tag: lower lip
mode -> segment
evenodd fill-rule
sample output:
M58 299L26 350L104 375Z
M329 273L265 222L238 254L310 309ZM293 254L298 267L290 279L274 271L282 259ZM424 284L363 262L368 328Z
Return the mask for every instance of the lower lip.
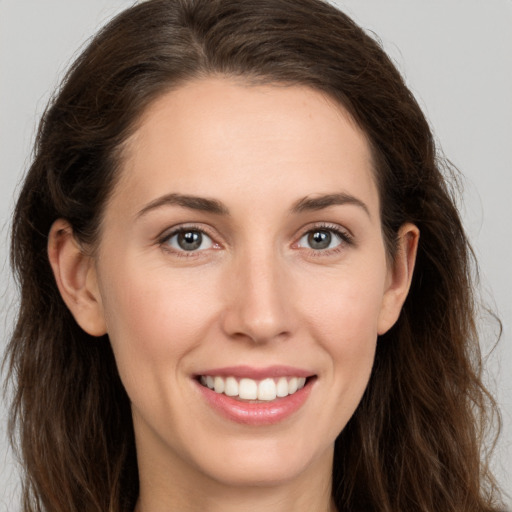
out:
M217 393L197 382L200 391L207 402L211 407L229 420L242 424L256 426L273 425L285 420L299 410L306 401L310 393L313 383L313 379L308 379L305 386L293 394L272 401L252 403L238 400L221 393Z

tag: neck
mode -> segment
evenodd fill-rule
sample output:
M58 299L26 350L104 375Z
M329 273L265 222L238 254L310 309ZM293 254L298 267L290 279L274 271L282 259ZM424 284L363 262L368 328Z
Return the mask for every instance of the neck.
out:
M250 490L248 489L236 491L232 490L228 493L223 494L207 495L204 490L196 491L185 500L181 497L175 496L162 499L162 496L151 495L147 496L141 493L134 512L157 512L168 511L193 512L238 512L242 510L253 512L301 512L336 512L336 508L329 495L325 495L319 499L312 499L306 496L285 494L275 491L274 492L258 488Z

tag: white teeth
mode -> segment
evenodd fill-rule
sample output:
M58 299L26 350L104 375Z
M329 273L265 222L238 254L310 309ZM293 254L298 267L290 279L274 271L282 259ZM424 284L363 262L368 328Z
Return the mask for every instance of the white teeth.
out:
M214 379L214 389L216 393L223 393L225 389L225 384L224 379L218 376L217 375Z
M228 396L238 396L239 392L239 386L237 380L233 377L228 377L226 380L224 393Z
M259 382L258 387L258 397L257 395L258 400L262 400L267 401L274 400L276 397L276 385L273 379L268 378Z
M288 390L289 394L295 393L297 390L298 383L296 377L292 377L294 378L291 378L288 384Z
M278 381L277 383L277 387L276 392L277 397L284 397L288 395L288 382L286 378L285 377L281 377Z
M200 377L201 384L213 390L217 393L223 393L228 396L233 397L238 397L245 400L273 401L278 397L285 397L294 393L304 387L306 380L304 377L281 377L277 379L272 378L268 378L258 381L247 378L242 378L238 382L236 378L231 376L226 378L219 376L212 376L209 375Z
M242 378L239 383L239 397L243 399L250 400L257 399L258 391L258 385L256 381L246 378Z

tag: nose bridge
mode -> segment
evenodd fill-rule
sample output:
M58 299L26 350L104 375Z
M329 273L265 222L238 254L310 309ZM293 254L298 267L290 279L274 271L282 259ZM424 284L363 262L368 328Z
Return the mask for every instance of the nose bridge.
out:
M229 294L228 305L225 315L225 329L231 335L243 336L251 339L255 342L264 342L290 334L292 327L291 306L286 288L286 272L282 259L270 242L252 243L237 255L234 266Z

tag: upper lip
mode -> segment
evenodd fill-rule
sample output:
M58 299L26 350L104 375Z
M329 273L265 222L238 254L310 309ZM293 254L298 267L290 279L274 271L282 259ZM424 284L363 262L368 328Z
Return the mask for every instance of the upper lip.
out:
M203 375L227 377L248 378L255 380L262 380L266 378L293 377L302 377L307 378L316 374L312 371L295 367L282 365L274 365L266 367L257 368L246 365L240 365L236 366L232 366L219 368L212 368L197 373L196 376L201 376Z

